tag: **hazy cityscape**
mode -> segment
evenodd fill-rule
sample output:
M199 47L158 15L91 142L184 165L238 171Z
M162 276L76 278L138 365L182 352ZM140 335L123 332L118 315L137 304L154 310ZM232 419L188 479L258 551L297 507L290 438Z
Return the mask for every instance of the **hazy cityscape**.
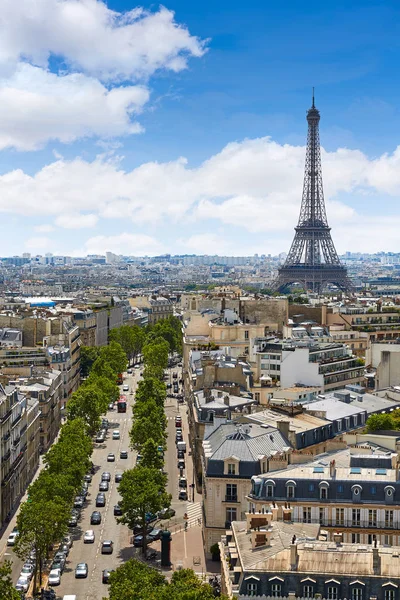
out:
M253 3L170 0L167 7L127 0L3 0L0 24L0 148L2 159L0 186L0 600L370 600L400 600L400 301L398 91L397 81L399 8L395 2Z

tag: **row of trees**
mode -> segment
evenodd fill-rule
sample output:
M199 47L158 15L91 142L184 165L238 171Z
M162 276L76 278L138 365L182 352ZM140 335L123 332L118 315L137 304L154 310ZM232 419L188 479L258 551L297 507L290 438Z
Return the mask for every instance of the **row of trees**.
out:
M380 430L400 430L400 409L397 409L392 412L387 414L376 414L372 415L367 419L366 426L368 432L372 432Z
M213 587L200 581L192 569L184 569L173 573L170 582L158 571L137 560L129 560L116 570L111 577L110 600L214 600ZM221 600L228 600L227 596L220 596Z
M147 545L146 532L147 517L149 513L155 514L161 509L170 505L171 497L166 492L167 477L163 470L164 464L164 452L166 448L166 433L167 423L164 411L164 404L167 392L165 384L163 380L164 370L168 365L168 354L171 347L164 337L153 336L153 327L148 333L142 348L144 363L143 377L138 384L133 409L133 422L130 434L130 443L132 448L137 451L140 458L136 466L123 474L119 489L122 499L120 503L123 514L121 521L125 523L132 529L139 524L143 534L143 554L146 554Z
M91 466L90 458L93 450L92 435L99 427L101 415L107 411L108 403L119 398L119 390L116 382L117 374L126 368L127 356L119 344L112 342L106 347L96 350L96 356L92 363L87 379L71 397L67 405L68 420L61 428L58 440L49 450L44 458L45 467L28 489L28 500L22 504L17 519L18 536L15 547L15 553L24 560L34 551L35 566L34 573L34 590L38 579L41 585L43 563L53 545L59 542L66 533L74 498L81 491L83 478Z

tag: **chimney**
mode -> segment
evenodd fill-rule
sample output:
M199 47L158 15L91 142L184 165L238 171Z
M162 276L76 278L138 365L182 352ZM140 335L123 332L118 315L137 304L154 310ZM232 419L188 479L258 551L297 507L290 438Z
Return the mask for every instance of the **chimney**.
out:
M274 521L278 521L278 516L279 508L275 504L270 508L272 515L272 520Z
M277 428L286 439L289 439L289 432L290 422L286 420L281 420L277 421Z
M222 396L222 391L218 390L218 398L221 398Z
M298 553L296 541L296 536L293 536L292 541L290 545L290 567L292 571L298 570L297 569L298 557Z
M231 405L230 404L230 399L229 395L225 395L224 398L224 404L227 406Z
M336 473L336 469L335 460L331 460L330 463L330 477L333 478L334 478Z
M380 573L380 562L379 549L378 544L376 538L372 549L373 555L373 569L374 575L379 575Z

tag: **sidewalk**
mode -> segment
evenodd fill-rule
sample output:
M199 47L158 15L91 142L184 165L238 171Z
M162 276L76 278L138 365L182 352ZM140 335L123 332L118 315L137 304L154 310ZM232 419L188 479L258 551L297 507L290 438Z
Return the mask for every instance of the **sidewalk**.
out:
M194 525L185 531L182 525L182 529L172 533L171 550L171 569L176 570L180 568L191 568L199 575L204 575L205 580L208 581L208 574L220 573L220 567L219 563L208 560L205 557L202 530L202 525Z

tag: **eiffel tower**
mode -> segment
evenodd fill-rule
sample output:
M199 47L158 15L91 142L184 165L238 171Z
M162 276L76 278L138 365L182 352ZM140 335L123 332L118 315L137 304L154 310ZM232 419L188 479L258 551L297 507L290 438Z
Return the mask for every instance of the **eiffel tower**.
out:
M273 285L274 289L281 290L292 283L300 283L308 290L320 293L327 283L331 283L343 290L350 290L352 286L347 276L347 269L341 264L332 240L327 220L323 191L319 131L320 114L315 105L313 91L312 106L307 112L308 132L304 179L302 200L299 219L294 239L284 265L278 271L278 276Z

